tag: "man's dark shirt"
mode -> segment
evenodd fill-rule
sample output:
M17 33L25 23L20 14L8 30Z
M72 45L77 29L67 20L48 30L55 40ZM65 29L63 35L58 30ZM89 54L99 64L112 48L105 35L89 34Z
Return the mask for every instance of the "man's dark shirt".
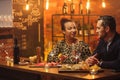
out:
M97 52L97 56L96 57L103 62L102 63L100 66L103 68L106 68L120 70L120 35L117 33L116 33L109 47L108 52L106 48L107 48L106 42L105 41L101 39L95 51L94 52L95 55Z

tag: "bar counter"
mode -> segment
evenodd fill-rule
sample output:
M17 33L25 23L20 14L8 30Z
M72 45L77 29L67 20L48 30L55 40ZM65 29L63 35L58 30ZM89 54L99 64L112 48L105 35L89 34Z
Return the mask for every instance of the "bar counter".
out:
M7 66L6 64L1 64L0 62L0 80L120 80L120 72L113 72L112 70L104 69L104 71L99 73L95 75L90 75L90 73L81 73L83 72L77 73L59 73L58 70L60 68L51 68L47 69L43 68L30 68L29 65L20 66L22 65Z

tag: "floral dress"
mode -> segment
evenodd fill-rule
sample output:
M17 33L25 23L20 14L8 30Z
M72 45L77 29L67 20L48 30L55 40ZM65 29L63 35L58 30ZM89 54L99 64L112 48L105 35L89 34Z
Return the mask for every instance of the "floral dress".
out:
M70 45L69 45L64 41L66 40L61 40L61 41L57 43L53 49L48 55L47 61L50 62L58 62L64 64L74 64L79 62L80 61L84 60L91 55L89 48L89 46L85 43L82 41L78 41L77 43Z

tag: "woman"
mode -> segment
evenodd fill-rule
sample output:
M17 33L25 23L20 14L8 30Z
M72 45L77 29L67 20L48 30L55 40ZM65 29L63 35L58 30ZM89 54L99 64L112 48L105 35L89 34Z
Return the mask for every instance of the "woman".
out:
M85 60L89 55L90 57L90 51L88 45L86 44L82 41L80 41L75 37L77 32L77 28L75 22L74 22L71 20L64 18L62 18L61 21L61 28L64 35L64 39L57 43L51 52L49 53L48 58L48 62L58 62L62 63L73 64L77 63L81 60Z

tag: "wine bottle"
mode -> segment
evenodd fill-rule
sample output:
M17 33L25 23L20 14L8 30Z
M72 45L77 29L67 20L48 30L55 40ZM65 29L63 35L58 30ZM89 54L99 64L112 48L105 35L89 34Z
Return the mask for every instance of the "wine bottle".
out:
M83 14L83 5L81 0L80 0L79 7L79 14Z
M88 25L85 24L83 27L84 33L86 35L88 35Z
M94 34L94 27L92 23L90 25L90 34Z
M70 4L70 10L71 14L74 14L75 12L75 6L73 2Z
M17 39L16 37L14 40L14 51L13 55L14 59L14 64L19 64L20 58L19 53L19 49Z
M68 7L66 2L65 1L62 9L62 13L64 14L68 14Z
M79 22L78 25L78 34L81 35L82 35L82 28Z

